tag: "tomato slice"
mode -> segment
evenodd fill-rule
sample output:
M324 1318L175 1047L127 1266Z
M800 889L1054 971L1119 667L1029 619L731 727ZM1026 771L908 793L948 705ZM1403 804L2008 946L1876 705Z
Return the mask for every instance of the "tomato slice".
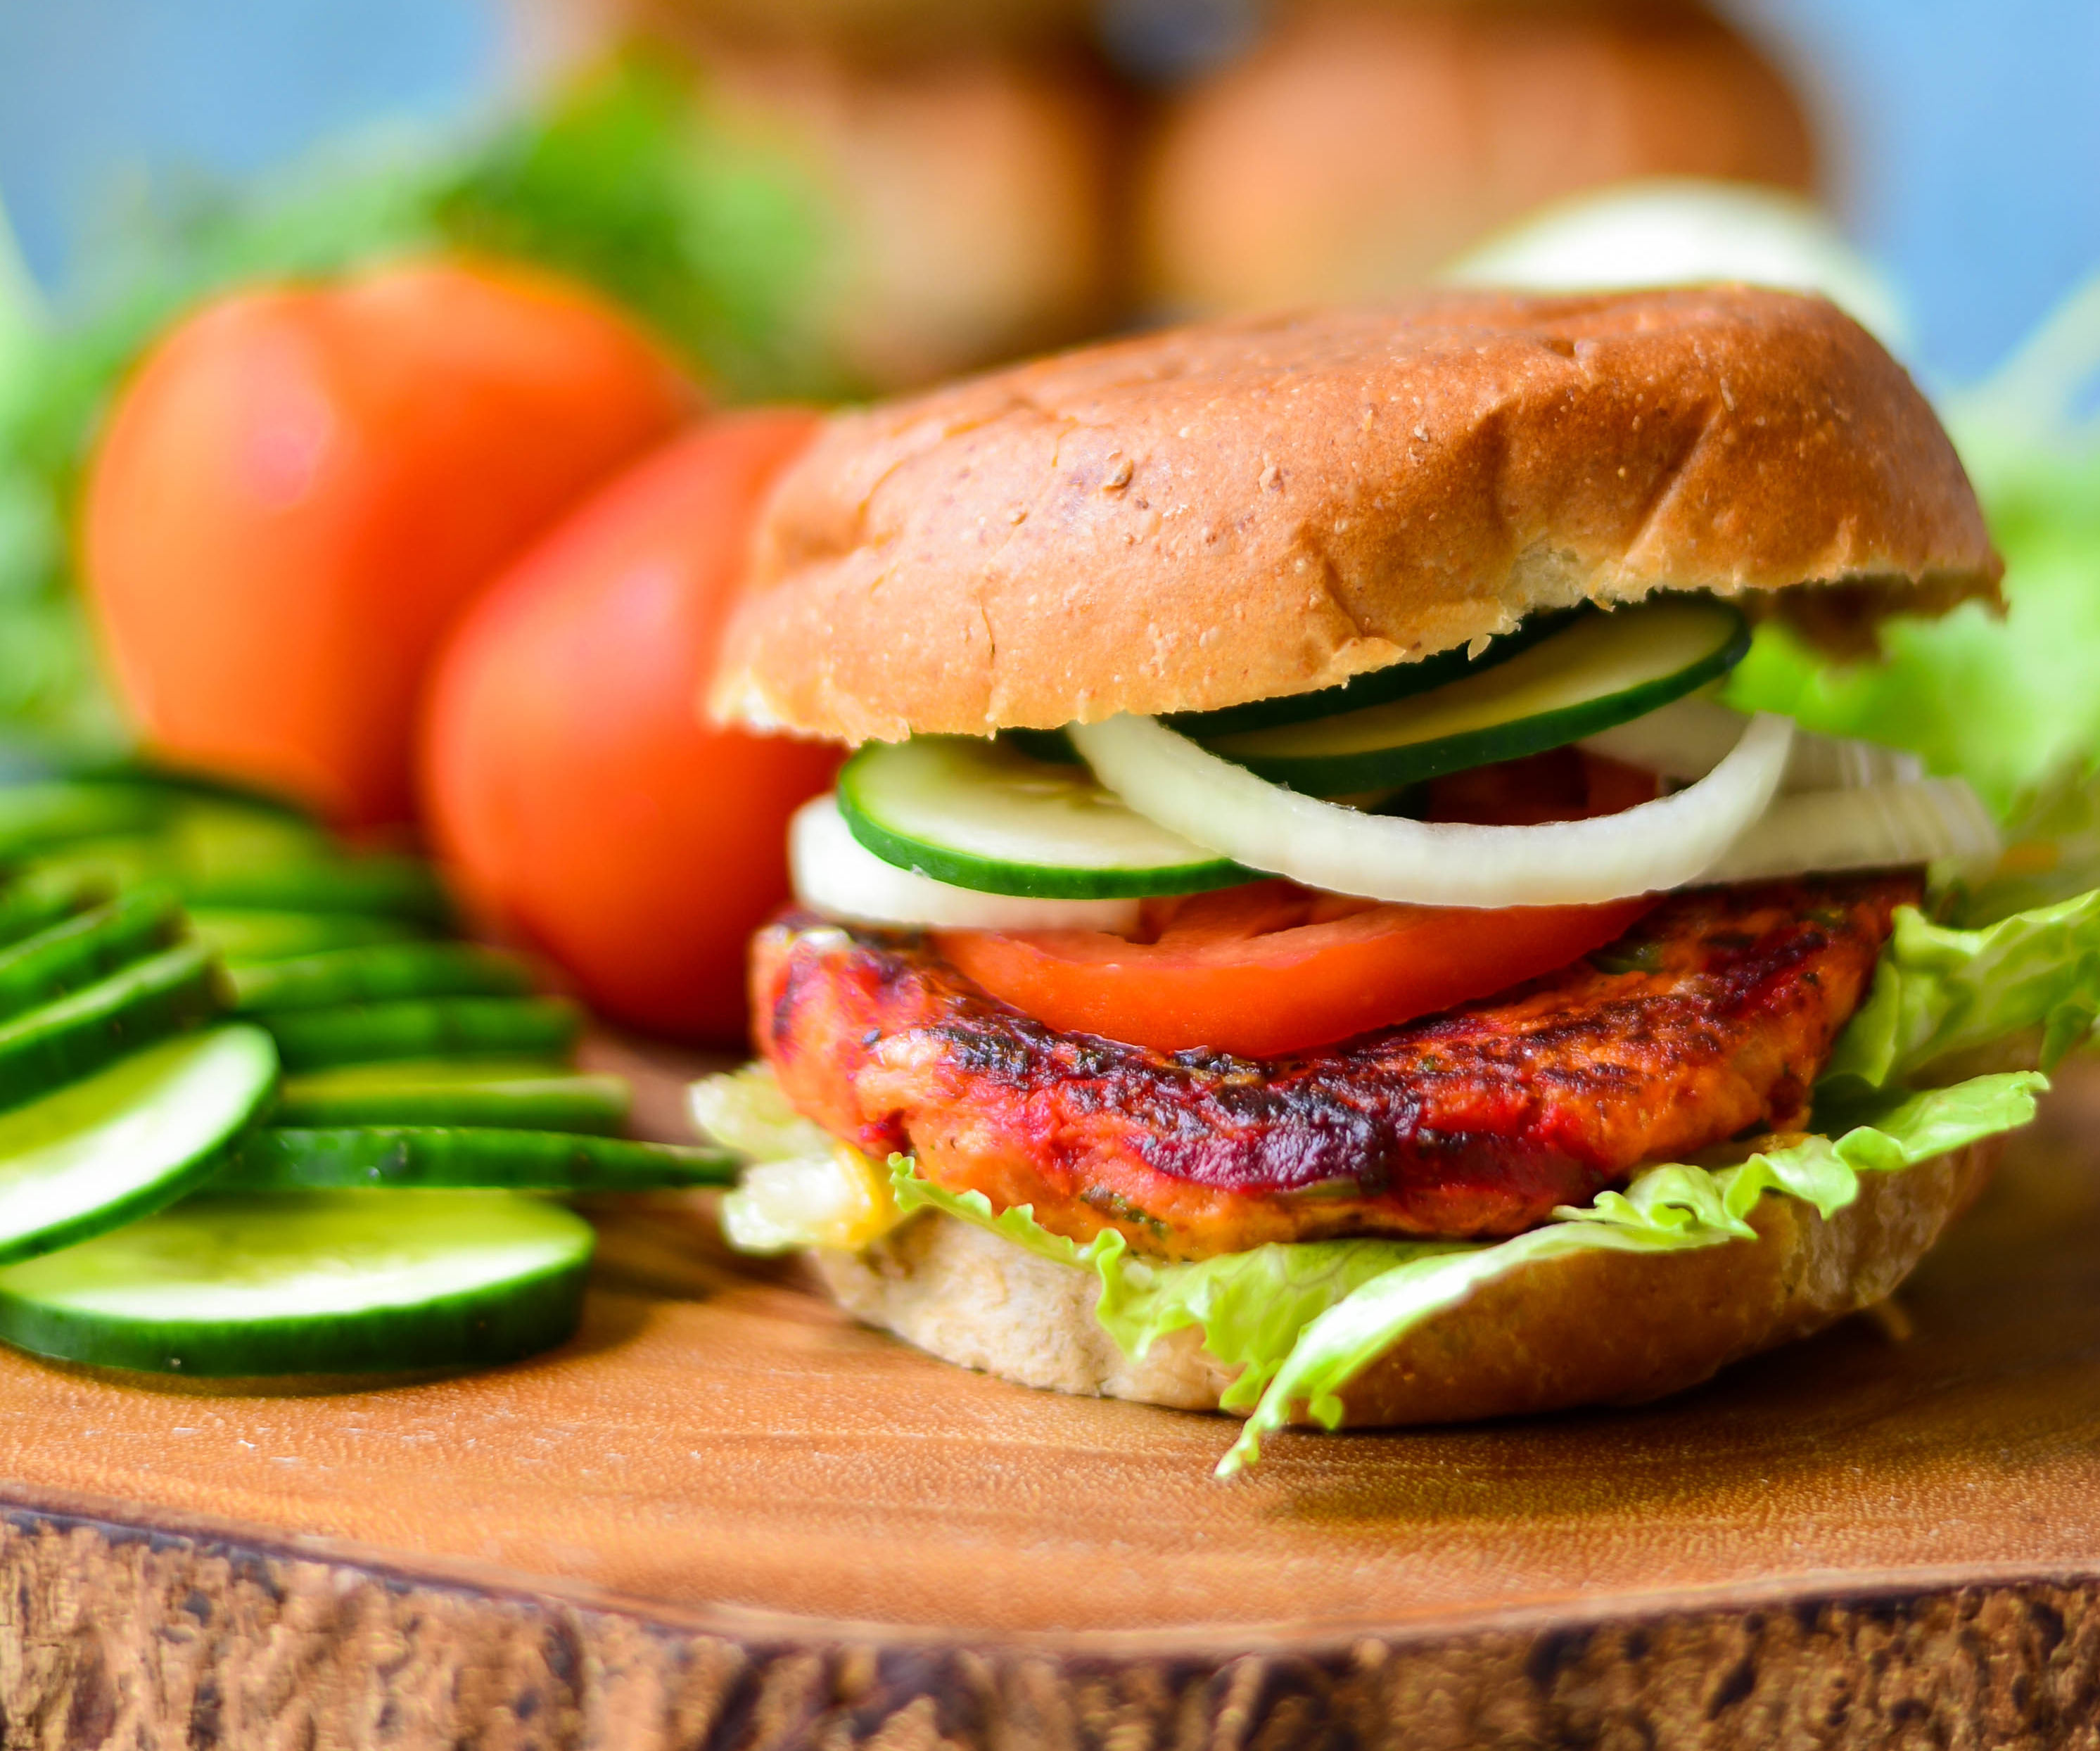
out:
M1372 903L1333 917L1331 899L1279 882L1253 884L1185 902L1149 942L1086 931L937 933L942 955L988 992L1061 1030L1088 1033L1168 1051L1205 1048L1251 1056L1271 1056L1330 1043L1490 995L1561 966L1615 939L1654 903L1645 898L1599 906L1476 911Z
M1059 1030L1087 1033L1167 1051L1207 1048L1258 1058L1322 1045L1487 996L1564 965L1617 938L1656 902L1647 897L1595 906L1476 910L1388 904L1316 893L1279 880L1148 904L1143 930L1134 938L1087 931L934 933L940 953L984 990ZM1523 823L1612 812L1657 793L1652 777L1582 756L1569 781L1568 758L1511 762L1429 801L1436 818Z

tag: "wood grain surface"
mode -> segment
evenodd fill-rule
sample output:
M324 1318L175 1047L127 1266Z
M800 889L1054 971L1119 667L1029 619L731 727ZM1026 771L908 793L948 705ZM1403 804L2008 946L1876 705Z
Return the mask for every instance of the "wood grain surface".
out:
M377 1390L229 1398L0 1360L0 1740L12 1743L1101 1744L2058 1744L2100 1737L2100 1081L2085 1073L2058 1093L1981 1204L1904 1294L1900 1318L1850 1323L1663 1406L1420 1434L1279 1436L1257 1473L1228 1486L1209 1475L1231 1427L1215 1418L1042 1395L946 1367L844 1321L786 1268L757 1270L721 1253L695 1202L668 1198L611 1213L585 1332L565 1352L514 1369Z

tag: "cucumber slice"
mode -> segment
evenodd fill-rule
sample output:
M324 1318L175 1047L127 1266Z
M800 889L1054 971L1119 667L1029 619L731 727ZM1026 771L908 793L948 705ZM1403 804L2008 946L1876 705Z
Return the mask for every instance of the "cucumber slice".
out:
M126 1053L218 1014L223 1007L217 967L209 950L197 943L186 943L129 967L66 997L26 1012L0 1025L0 1109L14 1106L67 1082L90 1074Z
M0 1263L11 1263L82 1242L169 1205L210 1177L221 1167L223 1149L267 1102L276 1079L277 1059L267 1034L250 1025L231 1025L165 1040L0 1116Z
M131 787L51 781L0 788L0 861L12 862L78 841L128 834L158 826L165 814L165 801L151 792Z
M1084 768L1037 761L1005 743L961 738L924 737L893 744L868 743L849 761L838 778L837 805L856 841L885 862L940 882L980 892L1043 898L1095 899L1188 893L1229 885L1248 879L1240 867L1151 823L1098 785Z
M735 1184L743 1161L729 1151L525 1130L432 1127L379 1127L336 1129L270 1127L253 1131L231 1152L214 1184L214 1190L254 1192L370 1189L483 1188L572 1193L633 1192Z
M1532 615L1509 633L1494 637L1478 655L1471 655L1465 646L1359 674L1340 686L1308 693L1260 700L1208 712L1176 714L1163 720L1180 733L1199 740L1330 717L1425 693L1496 667L1596 611L1579 607Z
M0 893L0 946L9 946L42 932L86 908L98 897L97 891L69 885L54 886L20 884Z
M183 935L183 918L171 894L146 888L74 915L0 950L0 1020L99 981L150 952L171 945Z
M1266 778L1312 796L1337 796L1394 787L1556 748L1648 712L1727 673L1749 649L1749 628L1735 608L1713 598L1679 598L1582 617L1483 673L1469 675L1434 692L1316 721L1206 739L1207 748Z
M380 854L245 867L196 870L177 876L178 889L185 901L199 907L372 915L440 924L449 919L449 905L439 880L430 866L416 858Z
M574 1006L558 998L462 998L401 1000L291 1012L266 1018L288 1070L301 1070L383 1060L476 1055L510 1056L566 1054L580 1030L580 1018Z
M78 841L28 860L18 867L46 888L64 882L115 889L152 880L166 883L187 903L201 908L371 915L436 925L449 921L449 903L434 871L420 859L390 854L340 855L306 826L255 815L236 823L223 809L215 821L188 820L180 833L115 835Z
M40 892L88 891L107 894L153 880L174 884L179 874L172 867L164 842L156 836L132 835L86 840L36 857L17 867L20 881Z
M593 1236L588 1222L549 1200L507 1193L436 1191L388 1195L361 1192L203 1197L67 1250L0 1269L0 1339L42 1356L107 1367L211 1378L351 1374L492 1365L519 1359L563 1343L576 1329Z
M151 754L135 753L81 763L67 774L77 783L125 786L166 793L177 802L196 801L235 805L247 811L311 824L304 806L289 798L233 779L160 760Z
M470 943L454 942L412 942L353 947L228 969L237 1008L260 1014L405 998L476 995L518 995L531 990L529 970L516 958Z
M299 869L352 860L325 830L313 821L276 809L211 797L179 796L171 804L161 836L169 858L186 875L200 879L268 870Z
M622 1076L570 1073L546 1065L485 1060L398 1061L345 1065L290 1078L282 1085L274 1118L285 1126L322 1127L362 1125L456 1126L602 1134L617 1132L624 1124L631 1101L631 1087Z
M395 919L351 914L223 908L192 907L189 914L193 932L232 965L243 965L303 956L368 945L427 940L421 926Z
M174 802L199 797L302 819L307 818L302 806L286 797L233 779L168 761L152 753L137 751L90 750L72 743L0 734L0 787L15 787L40 781L102 787L119 787L161 796Z

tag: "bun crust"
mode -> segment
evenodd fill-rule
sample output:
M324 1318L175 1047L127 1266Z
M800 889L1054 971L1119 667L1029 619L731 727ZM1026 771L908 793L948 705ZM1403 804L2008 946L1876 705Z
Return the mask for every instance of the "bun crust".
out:
M1994 590L2001 568L1956 452L1911 379L1867 333L1824 301L1758 289L1720 287L1549 299L1449 290L1380 307L1204 324L1074 352L838 417L777 487L758 531L752 588L730 630L712 703L720 716L854 742L1211 708L1316 689L1506 630L1533 609L1690 588L1760 599L1800 584L1857 584L1926 611Z
M1992 1138L1897 1174L1863 1174L1858 1200L1827 1220L1798 1200L1767 1194L1749 1217L1758 1238L1666 1255L1597 1250L1563 1256L1515 1272L1419 1326L1344 1390L1347 1426L1358 1427L1454 1422L1652 1399L1693 1386L1737 1359L1810 1333L1888 1297L1988 1179L2002 1140ZM818 1270L847 1310L942 1358L1030 1386L1191 1409L1214 1409L1233 1372L1208 1355L1193 1327L1170 1334L1138 1361L1126 1358L1092 1317L1099 1281L1090 1272L1041 1259L981 1229L943 1215L922 1215L862 1253L818 1255Z

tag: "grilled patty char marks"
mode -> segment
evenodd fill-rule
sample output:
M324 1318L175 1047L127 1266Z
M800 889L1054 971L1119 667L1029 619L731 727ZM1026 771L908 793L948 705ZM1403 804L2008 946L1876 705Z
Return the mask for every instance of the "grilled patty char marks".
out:
M911 1152L923 1175L952 1190L981 1190L997 1209L1026 1202L1045 1227L1080 1240L1114 1226L1140 1250L1184 1259L1244 1250L1264 1242L1363 1235L1498 1237L1538 1225L1556 1205L1583 1202L1645 1163L1684 1156L1745 1131L1802 1129L1815 1076L1864 994L1897 906L1920 898L1919 880L1904 874L1804 880L1674 895L1611 947L1502 995L1328 1048L1259 1062L1202 1051L1171 1054L1049 1029L982 991L913 935L852 931L802 916L773 924L756 940L752 968L757 1043L798 1110L876 1157Z

